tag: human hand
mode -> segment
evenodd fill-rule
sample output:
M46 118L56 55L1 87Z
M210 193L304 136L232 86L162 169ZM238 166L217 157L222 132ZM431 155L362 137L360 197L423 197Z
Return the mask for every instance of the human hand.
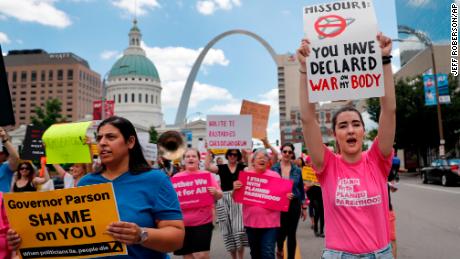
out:
M0 128L0 140L2 141L6 141L8 138L7 132L1 127Z
M243 186L241 181L237 180L233 182L233 188L234 190L238 190L239 189Z
M216 196L218 192L217 193L217 188L213 187L208 187L207 189L210 194L214 197L216 197Z
M307 213L306 208L302 208L301 211L302 222L303 221L305 221L307 217Z
M378 40L381 51L382 56L387 56L391 55L392 47L392 42L391 38L388 37L379 32L377 36L377 40Z
M301 40L301 44L296 53L297 58L302 67L304 67L306 70L306 59L310 54L311 51L310 46L310 41L307 39L305 38Z
M134 223L128 222L118 221L120 222L113 222L107 226L106 231L106 233L110 235L117 241L124 243L128 245L136 244L140 242L140 235L142 230L141 229L138 225Z
M287 193L287 197L290 201L291 200L294 198L294 194L291 192L292 193Z
M8 246L12 251L17 250L20 246L22 240L21 239L18 233L14 230L10 228L7 232L7 240Z

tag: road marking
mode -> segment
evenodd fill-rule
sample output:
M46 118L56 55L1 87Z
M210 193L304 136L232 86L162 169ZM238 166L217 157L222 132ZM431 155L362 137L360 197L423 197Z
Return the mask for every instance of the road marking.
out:
M401 183L402 185L409 186L422 189L426 189L430 190L443 192L455 194L460 194L460 191L455 191L442 189L431 187L426 186L422 186L417 184Z

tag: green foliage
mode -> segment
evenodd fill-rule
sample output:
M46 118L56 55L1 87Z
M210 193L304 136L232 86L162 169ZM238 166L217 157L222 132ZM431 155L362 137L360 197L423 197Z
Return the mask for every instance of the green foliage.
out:
M366 138L368 140L373 141L377 135L378 131L377 129L373 129L369 131L368 132Z
M422 77L417 77L399 81L396 84L396 102L397 102L395 147L399 149L407 149L416 150L426 158L426 153L429 148L438 148L440 139L439 136L437 112L437 106L425 106L423 82ZM441 104L444 137L446 141L446 151L453 149L459 137L453 132L460 127L460 92L457 88L458 79L449 75L449 93L451 97L451 104ZM379 102L377 98L367 100L368 110L371 119L377 122L380 111Z
M149 131L150 139L150 143L157 143L158 137L158 133L155 128L156 127L151 126Z
M61 113L61 103L59 99L51 99L47 101L46 101L45 105L44 110L40 107L36 107L35 110L36 116L32 116L31 118L32 124L36 125L34 126L39 126L45 129L46 129L53 124L60 122L63 120Z

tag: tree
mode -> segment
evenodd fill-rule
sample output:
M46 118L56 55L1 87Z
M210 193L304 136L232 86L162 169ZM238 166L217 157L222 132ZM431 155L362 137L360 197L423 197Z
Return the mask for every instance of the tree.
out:
M436 150L439 146L439 136L437 114L437 106L425 106L424 89L422 77L418 77L401 80L396 83L396 99L397 103L395 148L401 149L412 150L425 159L429 156L429 150ZM445 147L447 152L453 150L458 139L454 131L460 128L460 91L457 87L458 79L454 77L449 76L449 93L451 97L451 103L441 105L444 136L446 143ZM368 111L372 120L378 122L380 110L379 102L377 98L372 98L367 101Z
M31 118L32 124L43 128L46 129L53 124L60 122L63 120L61 113L61 103L59 99L51 99L47 101L46 101L45 105L44 110L40 107L36 107L35 110L36 116L32 116Z
M158 137L158 133L155 128L156 127L151 126L149 131L150 139L150 143L157 143Z

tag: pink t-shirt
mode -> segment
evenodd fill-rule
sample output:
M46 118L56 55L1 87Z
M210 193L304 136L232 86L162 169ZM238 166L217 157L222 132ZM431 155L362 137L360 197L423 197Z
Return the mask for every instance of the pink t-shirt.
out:
M0 191L0 258L11 258L11 250L8 248L6 234L9 228L9 224L8 219L6 215L5 207L4 207L2 194Z
M360 161L352 164L344 161L340 156L325 148L323 171L317 171L317 175L322 188L326 229L326 248L351 253L367 253L384 248L390 243L389 235L387 178L391 167L392 154L385 158L378 147L378 140L376 139L369 150L362 153L362 157Z
M280 227L280 211L277 211L269 209L254 205L249 205L243 204L243 223L245 227L258 228L271 228ZM262 175L278 178L282 178L279 174L275 172L270 170L266 170Z
M212 204L211 206L201 207L198 208L182 209L183 219L185 226L198 226L206 224L212 222L212 211L214 207ZM205 174L210 174L210 172L204 171L199 171L193 172L186 171L175 174L173 177L186 176L190 175ZM211 175L211 186L216 187L220 191L220 187L217 183L213 175Z

